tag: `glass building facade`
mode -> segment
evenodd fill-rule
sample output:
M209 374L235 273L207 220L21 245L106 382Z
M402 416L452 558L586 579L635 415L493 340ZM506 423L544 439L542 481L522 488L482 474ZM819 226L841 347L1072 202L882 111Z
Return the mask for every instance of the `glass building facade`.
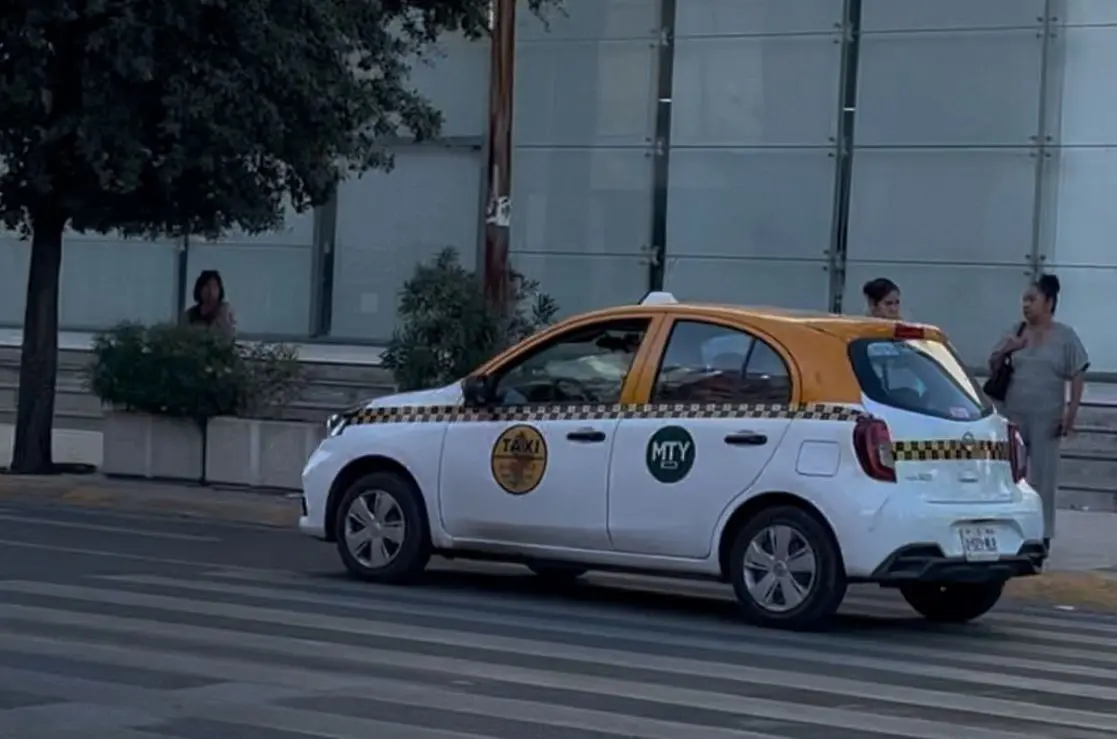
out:
M1058 316L1078 329L1100 372L1117 372L1117 346L1103 325L1117 308L1117 210L1109 202L1117 172L1117 1L1099 0L566 0L566 13L552 16L549 29L524 10L518 20L512 196L512 260L556 298L567 313L636 300L651 287L669 289L681 298L863 312L860 285L882 275L902 285L907 315L946 327L964 357L976 365L1018 314L1020 289L1041 269L1058 274L1064 288ZM439 58L416 66L412 79L447 115L443 141L428 146L399 142L394 172L371 173L343 185L335 202L313 213L290 215L283 231L255 237L232 233L219 242L135 242L106 236L72 235L65 246L61 323L68 330L92 330L123 320L164 321L179 313L194 275L208 267L222 271L243 333L260 336L376 343L391 335L397 291L416 263L451 245L473 266L482 247L488 45L448 39ZM23 308L28 246L13 237L0 239L0 324L19 325Z

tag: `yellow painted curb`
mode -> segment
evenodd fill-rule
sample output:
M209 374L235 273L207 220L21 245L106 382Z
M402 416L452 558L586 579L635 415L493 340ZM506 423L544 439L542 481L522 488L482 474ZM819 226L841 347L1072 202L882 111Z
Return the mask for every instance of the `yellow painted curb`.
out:
M1006 596L1014 599L1040 602L1052 605L1062 605L1085 608L1096 610L1117 612L1117 573L1107 574L1096 572L1057 572L1010 580L1005 590Z
M92 503L97 504L114 500L114 497L109 491L86 488L76 488L65 492L61 495L61 499L68 502L81 503Z

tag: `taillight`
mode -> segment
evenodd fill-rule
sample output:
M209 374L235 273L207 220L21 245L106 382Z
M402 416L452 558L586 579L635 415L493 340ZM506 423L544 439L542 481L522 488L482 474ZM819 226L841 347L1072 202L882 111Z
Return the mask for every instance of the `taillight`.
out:
M892 441L887 424L882 419L870 418L862 418L854 425L853 442L856 455L863 470L872 479L888 482L896 482L896 475Z
M1027 473L1027 450L1021 434L1017 426L1012 423L1007 423L1007 431L1009 450L1009 458L1014 482L1019 482L1025 478Z

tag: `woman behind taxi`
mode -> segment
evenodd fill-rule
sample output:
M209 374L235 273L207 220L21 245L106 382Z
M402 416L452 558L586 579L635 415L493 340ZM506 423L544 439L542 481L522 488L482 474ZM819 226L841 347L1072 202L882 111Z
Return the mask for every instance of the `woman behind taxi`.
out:
M1029 482L1043 499L1045 543L1049 543L1055 532L1056 498L1061 439L1073 432L1084 385L1084 373L1090 364L1088 354L1073 328L1054 319L1060 291L1059 279L1053 275L1043 275L1025 290L1022 300L1023 321L1010 329L994 349L989 359L990 371L996 372L1006 357L1011 357L1013 372L1002 411L1019 429L1028 452L1027 469Z
M882 277L870 281L864 284L863 293L866 299L870 316L890 320L901 320L900 307L901 303L899 287L893 281Z
M186 311L185 319L188 324L213 328L231 339L235 333L235 319L230 305L226 300L225 290L220 273L215 270L202 270L195 282L193 292L195 304Z

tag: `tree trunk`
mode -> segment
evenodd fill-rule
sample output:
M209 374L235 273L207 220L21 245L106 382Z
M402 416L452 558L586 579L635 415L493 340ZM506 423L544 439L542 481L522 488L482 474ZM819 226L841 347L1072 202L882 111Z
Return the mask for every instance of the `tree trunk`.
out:
M60 272L62 256L62 240L65 218L40 215L33 219L31 254L24 319L19 384L17 421L11 471L20 474L49 474L55 471L52 453L52 435L58 362L58 325Z

